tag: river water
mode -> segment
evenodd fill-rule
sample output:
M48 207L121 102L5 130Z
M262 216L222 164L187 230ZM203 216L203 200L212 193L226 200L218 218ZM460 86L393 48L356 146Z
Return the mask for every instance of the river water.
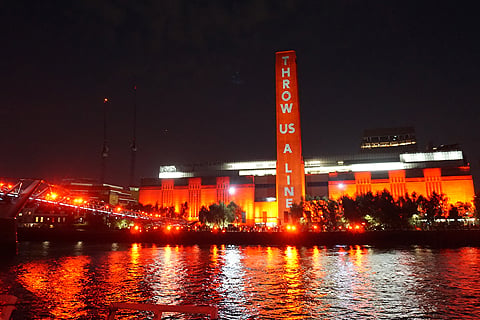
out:
M169 304L210 304L218 307L220 319L478 319L480 315L480 248L467 247L446 249L422 247L409 247L388 249L360 246L310 247L228 246L156 246L151 244L81 243L60 244L49 242L20 242L18 256L2 261L0 269L0 294L15 294L21 301L12 319L106 319L110 302L139 302ZM123 312L116 319L152 319L152 314ZM199 319L199 316L189 316L164 313L164 319Z

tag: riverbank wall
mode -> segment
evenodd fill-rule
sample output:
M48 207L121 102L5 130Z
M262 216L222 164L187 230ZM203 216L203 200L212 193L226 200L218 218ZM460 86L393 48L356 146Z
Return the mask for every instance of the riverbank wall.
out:
M480 230L446 230L424 231L390 231L352 232L251 232L154 232L132 233L128 231L86 231L30 229L26 230L18 229L18 241L65 241L109 242L154 243L160 245L264 245L280 246L284 245L307 246L363 245L382 246L391 247L389 246L420 245L441 247L458 246L480 246Z

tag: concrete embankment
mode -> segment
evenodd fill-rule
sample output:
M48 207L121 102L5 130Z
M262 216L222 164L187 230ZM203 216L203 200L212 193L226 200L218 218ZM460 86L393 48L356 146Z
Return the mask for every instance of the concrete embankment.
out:
M155 243L161 245L208 245L212 244L223 245L282 245L311 246L356 245L390 246L419 245L436 246L440 247L449 246L480 246L480 230L448 230L426 231L377 231L356 233L346 232L323 232L319 233L309 232L299 233L281 232L228 232L224 233L200 232L157 232L133 234L125 231L79 231L30 229L26 230L18 229L18 241L74 241L109 242L134 242Z
M0 217L0 254L6 254L10 255L16 253L17 231L16 220L13 218L8 218Z

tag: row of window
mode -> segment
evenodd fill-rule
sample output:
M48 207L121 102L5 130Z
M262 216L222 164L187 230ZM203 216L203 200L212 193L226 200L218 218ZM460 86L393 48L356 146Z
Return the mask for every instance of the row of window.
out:
M403 134L399 135L393 135L373 136L363 137L363 141L365 142L374 143L382 142L399 141L405 141L416 140L416 139L415 135L411 134Z

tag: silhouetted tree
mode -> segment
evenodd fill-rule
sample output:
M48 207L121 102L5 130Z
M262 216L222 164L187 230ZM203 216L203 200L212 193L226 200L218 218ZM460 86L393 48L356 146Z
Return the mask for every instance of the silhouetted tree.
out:
M227 206L222 202L216 204L216 203L209 206L208 211L206 215L206 222L217 225L221 227L225 227L225 224L231 223L235 220L235 216L236 212L238 206L232 202ZM241 209L237 210L240 210L240 216L241 214Z
M399 212L402 227L409 228L411 227L410 223L410 219L416 214L418 213L417 195L414 191L410 197L407 192L404 197L400 197L397 201L397 207L398 205L400 211Z
M303 216L303 202L302 202L298 204L297 203L293 203L291 208L290 209L290 216L292 220L292 223L298 223Z
M186 216L188 211L189 207L187 202L185 202L181 204L180 213L180 217L183 218Z
M347 196L343 196L341 199L341 205L343 208L343 217L348 220L349 223L354 224L360 223L364 220L361 214L357 205L357 202L353 199Z
M199 221L204 224L208 221L207 220L209 213L209 209L204 206L203 205L200 209L199 214Z
M457 207L453 205L450 205L450 208L448 212L448 217L449 219L453 219L456 223L459 217L459 212Z
M376 211L378 215L379 221L384 225L386 229L396 229L401 227L400 212L399 208L396 204L394 200L392 195L386 190L385 190L380 193L377 193L375 199L378 210Z
M480 194L476 194L473 200L474 206L474 216L476 219L480 219Z
M327 231L332 231L336 229L339 225L339 205L337 201L330 199L326 199L326 197L323 201L322 212L323 220Z
M368 223L367 228L376 229L380 223L378 219L378 212L379 210L377 201L378 195L374 196L372 192L367 192L367 193L359 195L355 198L356 203L356 207L358 208L359 213L366 221Z
M238 222L242 220L242 209L239 205L232 201L227 205L227 212L228 210L227 217L227 222L230 223L234 222Z

